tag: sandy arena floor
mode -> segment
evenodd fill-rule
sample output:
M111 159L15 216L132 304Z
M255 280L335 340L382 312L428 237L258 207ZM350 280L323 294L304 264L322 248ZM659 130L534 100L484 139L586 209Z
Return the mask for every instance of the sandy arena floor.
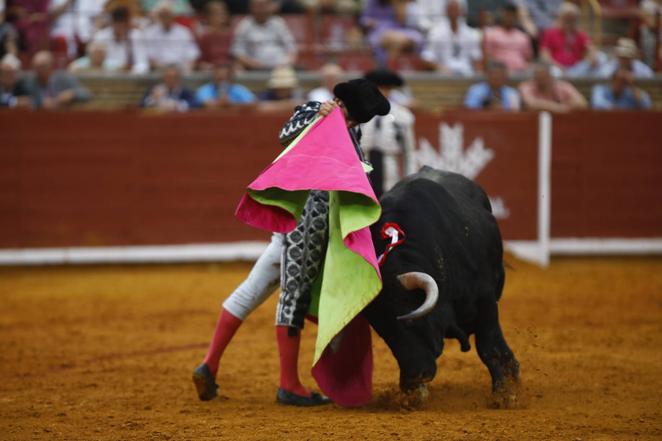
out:
M521 363L523 379L522 406L513 410L488 409L489 376L474 351L462 355L456 342L449 342L425 407L415 411L400 408L394 397L398 371L394 360L378 337L375 342L375 401L365 409L349 410L333 407L304 410L277 406L274 401L278 375L273 323L275 296L245 323L223 359L219 380L224 398L204 404L198 401L189 376L203 356L216 319L219 302L241 281L250 267L246 264L171 266L42 268L0 269L0 439L95 440L305 439L382 440L662 440L662 259L558 259L545 271L517 261L509 271L500 313L506 336ZM308 326L300 363L307 384L313 385L309 372L315 326Z

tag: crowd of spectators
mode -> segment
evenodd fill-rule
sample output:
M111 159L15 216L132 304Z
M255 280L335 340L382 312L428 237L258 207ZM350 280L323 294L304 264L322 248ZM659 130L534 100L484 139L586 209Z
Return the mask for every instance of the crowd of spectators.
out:
M659 15L662 7L657 0L641 0L641 19L636 38L620 38L614 46L599 50L581 25L579 2L553 0L95 0L0 0L0 59L2 63L2 81L0 85L3 106L64 107L91 98L73 75L81 73L118 74L160 73L161 81L145 93L141 106L182 111L197 107L212 108L265 103L264 108L280 108L306 98L298 83L297 72L310 67L320 72L323 84L309 94L312 99L329 98L331 86L343 76L343 56L357 49L371 52L373 65L398 70L403 59L414 58L416 68L437 72L440 77L471 77L482 74L486 80L470 87L465 97L465 107L515 110L523 108L565 111L586 107L588 103L562 76L603 78L606 83L594 87L589 103L595 108L623 107L644 108L651 105L649 96L633 84L634 79L652 77L662 58L659 42ZM260 92L248 90L234 81L236 70L256 70L269 72L268 89ZM182 76L195 71L208 71L214 80L195 91L183 86ZM302 19L307 30L301 34L289 19L291 13ZM327 17L338 20L335 27L326 26L327 36L318 25ZM506 85L512 77L528 79L515 88Z

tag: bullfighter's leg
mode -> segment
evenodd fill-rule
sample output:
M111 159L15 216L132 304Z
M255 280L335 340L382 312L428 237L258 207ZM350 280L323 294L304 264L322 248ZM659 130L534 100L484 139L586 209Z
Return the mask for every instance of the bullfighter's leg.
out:
M277 402L284 404L302 406L319 405L329 403L328 399L310 391L302 385L298 373L298 360L301 332L304 325L304 319L310 305L312 287L322 268L328 233L328 193L320 191L311 191L297 228L285 236L282 264L281 293L276 314L276 334L280 358L280 385L277 396Z
M493 393L503 395L507 400L514 394L519 378L519 364L504 338L498 319L498 303L493 300L482 300L478 306L478 317L476 331L476 344L478 355L487 367L491 375ZM508 407L508 402L502 404Z
M214 333L203 362L193 371L193 380L200 399L204 401L210 400L216 397L218 387L215 382L219 364L224 351L231 341L237 330L250 313L266 300L275 291L280 279L280 262L283 244L283 234L274 234L270 243L253 267L247 278L225 301L221 309Z

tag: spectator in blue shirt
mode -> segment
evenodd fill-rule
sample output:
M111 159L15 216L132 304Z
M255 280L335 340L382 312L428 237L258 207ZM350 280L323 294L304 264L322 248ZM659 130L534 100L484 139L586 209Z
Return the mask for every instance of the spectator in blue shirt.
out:
M245 105L254 103L256 99L255 95L247 88L240 84L233 82L234 78L234 70L230 64L219 64L214 68L212 81L201 86L197 90L196 95L196 99L201 106L205 108L221 108L236 105Z
M469 109L475 109L517 111L520 109L520 98L517 90L506 85L507 75L507 69L505 65L497 62L493 62L488 67L486 74L486 81L471 86L465 95L464 106Z
M591 104L593 109L600 110L617 110L621 109L625 110L650 109L652 105L650 97L646 92L637 87L633 83L633 74L629 70L621 68L614 73L610 84L599 84L594 86L592 90Z

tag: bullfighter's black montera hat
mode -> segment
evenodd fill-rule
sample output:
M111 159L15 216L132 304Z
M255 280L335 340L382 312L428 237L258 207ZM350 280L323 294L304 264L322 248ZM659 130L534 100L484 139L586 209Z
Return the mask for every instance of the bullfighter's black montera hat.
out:
M389 102L381 93L375 84L367 80L362 79L355 79L340 83L335 86L333 91L334 95L344 103L352 119L359 123L365 123L377 115L387 115L390 110L390 106Z

